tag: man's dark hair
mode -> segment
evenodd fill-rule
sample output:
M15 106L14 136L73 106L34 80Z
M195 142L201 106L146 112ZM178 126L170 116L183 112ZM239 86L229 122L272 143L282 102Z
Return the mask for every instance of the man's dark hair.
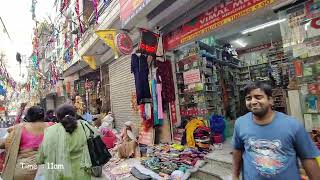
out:
M251 91L252 91L256 89L261 89L268 97L272 97L272 89L271 85L268 84L264 82L260 81L254 81L256 82L251 82L246 85L244 89L244 93L246 97Z
M46 111L46 115L48 115L55 112L54 111L54 110L51 109Z

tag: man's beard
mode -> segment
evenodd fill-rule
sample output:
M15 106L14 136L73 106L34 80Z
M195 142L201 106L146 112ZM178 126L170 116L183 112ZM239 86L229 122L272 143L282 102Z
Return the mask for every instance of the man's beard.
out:
M268 112L268 108L262 108L258 111L255 111L255 112L251 110L251 111L255 116L260 117L260 118L265 116Z

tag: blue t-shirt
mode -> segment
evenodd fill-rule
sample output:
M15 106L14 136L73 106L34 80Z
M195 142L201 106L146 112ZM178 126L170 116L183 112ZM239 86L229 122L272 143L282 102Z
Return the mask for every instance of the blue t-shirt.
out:
M272 122L266 125L258 125L253 120L253 115L251 112L237 119L234 130L233 141L233 145L235 149L243 150L243 157L242 175L244 180L263 180L267 179L282 180L300 180L299 170L297 156L301 159L314 158L320 155L319 151L316 147L301 123L300 123L294 118L279 112L274 112L276 113Z

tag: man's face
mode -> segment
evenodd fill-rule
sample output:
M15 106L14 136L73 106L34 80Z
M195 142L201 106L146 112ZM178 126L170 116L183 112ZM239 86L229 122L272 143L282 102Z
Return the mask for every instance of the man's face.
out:
M269 97L265 94L265 92L260 89L254 89L245 97L246 106L250 112L251 111L255 116L262 117L267 114L268 111L271 110L272 104L273 106L273 101L272 97L267 98Z

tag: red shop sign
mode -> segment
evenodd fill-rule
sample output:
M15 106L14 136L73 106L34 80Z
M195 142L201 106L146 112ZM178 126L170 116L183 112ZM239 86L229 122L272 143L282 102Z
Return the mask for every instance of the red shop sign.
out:
M131 39L128 34L124 33L118 33L116 36L116 46L119 52L125 55L128 55L132 53L133 49L133 43Z
M5 111L6 110L5 107L0 107L0 111Z
M158 45L159 36L161 36L158 34L153 32L146 29L140 28L141 39L139 45L139 49L141 53L151 55L151 56L156 54L157 49Z
M203 13L191 21L183 25L176 30L164 36L164 48L167 50L171 50L182 44L190 41L195 39L208 32L211 32L212 30L222 26L238 19L241 17L245 16L265 7L271 4L276 0L229 0L219 4L215 6L206 12Z

